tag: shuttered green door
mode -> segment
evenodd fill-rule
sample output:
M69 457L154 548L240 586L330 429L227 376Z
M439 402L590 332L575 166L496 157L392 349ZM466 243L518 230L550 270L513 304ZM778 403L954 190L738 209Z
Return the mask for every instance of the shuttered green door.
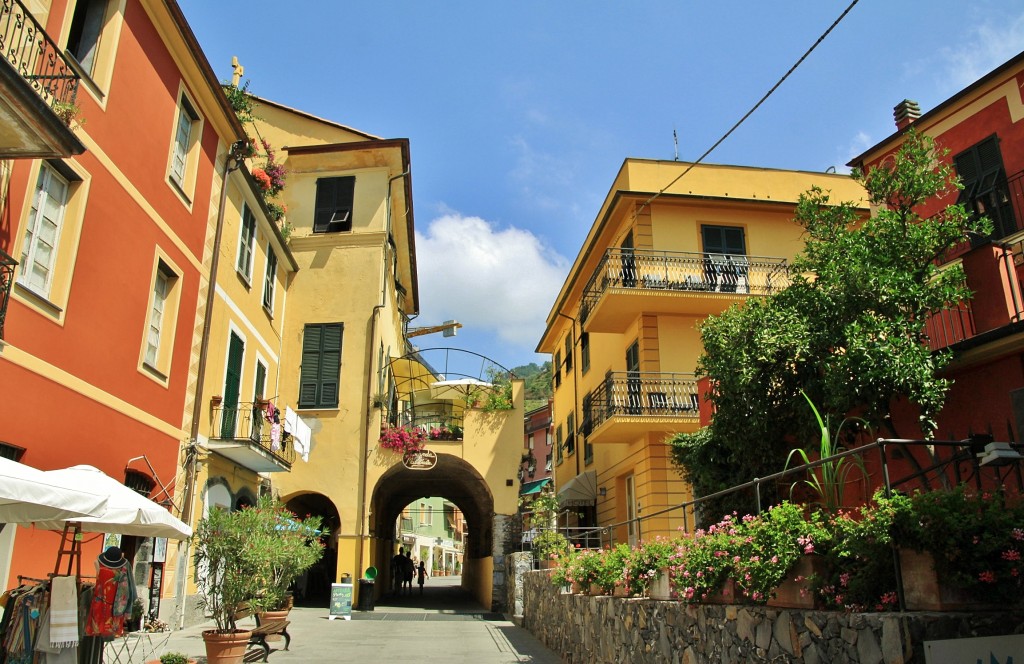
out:
M315 324L307 325L304 330L300 382L299 407L306 408L333 408L338 406L339 400L340 368L343 326L339 323L331 324Z
M222 428L221 439L234 439L237 420L241 378L242 362L244 351L244 342L235 334L231 332L225 380Z

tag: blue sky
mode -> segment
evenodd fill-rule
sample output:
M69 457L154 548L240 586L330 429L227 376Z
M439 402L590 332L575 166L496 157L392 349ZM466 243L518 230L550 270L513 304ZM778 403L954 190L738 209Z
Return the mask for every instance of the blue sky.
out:
M432 325L453 317L465 325L456 338L418 337L421 347L452 345L485 355L508 367L548 359L533 352L554 298L621 163L627 157L673 159L673 130L678 132L680 160L695 160L752 107L848 6L850 0L758 2L520 0L504 1L347 0L343 2L259 0L178 0L218 77L229 79L232 55L241 59L252 93L387 138L410 139L422 314L412 325ZM822 171L849 159L894 131L892 108L905 97L919 102L924 112L1024 49L1024 0L861 0L835 30L751 118L707 158L707 162Z

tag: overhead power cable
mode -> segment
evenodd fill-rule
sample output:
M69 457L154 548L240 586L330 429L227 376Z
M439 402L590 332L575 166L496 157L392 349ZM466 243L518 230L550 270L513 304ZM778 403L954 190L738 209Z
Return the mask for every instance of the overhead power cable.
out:
M693 169L696 165L700 163L723 142L757 110L828 36L848 14L860 0L853 0L833 23L818 38L814 43L767 92L757 102L753 107L749 110L722 136L696 160L664 187L645 201L634 213L634 217L648 205L661 195Z

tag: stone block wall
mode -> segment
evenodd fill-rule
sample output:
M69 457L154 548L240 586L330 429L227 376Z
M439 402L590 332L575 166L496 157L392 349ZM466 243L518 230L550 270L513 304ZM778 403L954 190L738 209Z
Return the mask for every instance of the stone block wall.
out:
M523 626L570 664L681 664L769 662L856 664L924 664L923 641L1019 633L1024 632L1024 613L986 612L955 614L933 613L851 613L836 611L798 611L746 605L704 605L662 601L565 594L551 584L548 571L535 571L523 573Z

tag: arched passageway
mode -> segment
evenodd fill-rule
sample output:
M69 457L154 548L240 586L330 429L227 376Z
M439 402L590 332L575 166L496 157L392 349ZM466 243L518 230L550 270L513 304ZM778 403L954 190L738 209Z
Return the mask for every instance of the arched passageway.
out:
M308 606L327 606L330 598L331 584L335 577L338 555L337 544L338 540L337 535L341 524L338 510L330 499L320 493L299 493L282 500L286 507L299 517L318 516L322 518L322 532L321 539L325 545L324 554L320 561L298 579L293 586L296 604Z
M467 523L467 527L460 586L484 604L490 605L492 585L492 557L494 549L494 499L485 479L470 464L454 455L441 453L437 455L437 465L429 470L411 470L399 462L383 474L374 489L372 497L371 526L374 539L373 561L379 571L377 595L382 596L392 588L393 580L390 562L400 543L396 539L396 523L404 508L412 502L428 497L442 497L460 509Z

